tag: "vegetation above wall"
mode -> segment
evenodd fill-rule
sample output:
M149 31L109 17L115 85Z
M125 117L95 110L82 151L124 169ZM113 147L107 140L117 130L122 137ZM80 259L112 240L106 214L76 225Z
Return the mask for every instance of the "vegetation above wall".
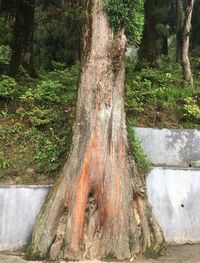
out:
M142 68L138 70L133 70L133 63L128 58L126 65L127 72L126 77L126 109L128 118L134 117L135 125L146 127L171 128L200 128L200 89L199 70L198 70L200 63L199 59L192 58L192 64L194 75L195 87L193 89L182 80L181 71L181 66L177 63L173 62L170 58L165 58L159 68L153 68L148 66L148 64L142 66Z
M34 65L38 74L38 78L32 79L21 64L17 76L7 76L12 52L15 45L14 32L14 21L15 11L12 4L2 0L0 19L0 182L7 183L48 183L54 181L60 169L69 150L74 119L78 79L80 67L81 47L81 35L84 15L83 1L36 1L34 20L34 32L33 51ZM126 98L125 103L128 122L133 126L167 128L200 128L200 79L199 71L200 67L199 50L199 25L198 21L199 3L195 3L191 36L191 67L194 79L194 88L190 87L189 83L183 81L181 62L175 63L177 52L175 38L181 34L176 31L176 8L173 1L159 1L145 0L124 1L118 0L104 0L105 9L109 16L110 24L114 31L118 31L122 27L126 27L128 54L133 47L134 55L129 55L126 60ZM134 137L129 136L135 146L134 152L139 149L136 158L141 165L141 170L145 169L145 161L137 144ZM147 5L144 11L144 1Z
M3 183L46 183L53 182L69 150L70 144L75 110L77 87L79 72L79 63L71 67L66 67L60 64L54 64L54 69L49 72L41 71L39 79L34 80L30 78L22 68L16 79L3 75L0 78L0 180ZM134 70L135 64L129 57L126 62L126 107L127 117L131 125L146 127L193 128L200 128L200 99L198 74L198 70L195 71L196 88L183 88L183 82L181 76L181 69L178 64L172 63L167 60L162 64L160 68L152 68L147 65L143 66L141 70ZM9 58L9 47L1 45L0 48L0 65L7 65ZM147 165L139 147L135 141L136 149L139 155L138 160L143 171ZM199 63L198 59L193 59L193 65L194 69L198 67ZM133 142L136 140L131 136Z

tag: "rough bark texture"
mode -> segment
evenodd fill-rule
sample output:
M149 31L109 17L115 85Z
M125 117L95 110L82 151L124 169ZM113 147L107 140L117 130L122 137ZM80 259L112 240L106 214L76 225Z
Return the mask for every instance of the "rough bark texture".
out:
M18 72L19 68L20 65L24 65L23 66L27 71L30 76L34 78L37 77L37 74L33 64L33 36L34 16L35 4L35 0L17 0L16 3L16 14L15 18L14 37L14 46L10 63L9 68L9 75L13 77L15 77Z
M110 257L120 259L130 258L134 255L145 251L151 248L153 250L163 243L163 235L153 215L146 199L144 178L138 175L134 161L130 155L128 146L125 120L124 97L124 56L126 39L122 28L118 33L113 33L108 22L107 16L103 10L103 0L89 0L86 4L86 19L83 36L84 52L79 88L75 123L72 147L68 159L56 184L37 220L33 233L32 244L28 252L28 258L44 258L48 256L52 259L61 258L70 259L103 258Z
M190 35L191 23L193 8L194 4L194 0L188 0L187 3L187 5L185 13L185 17L183 26L182 47L182 62L183 74L184 80L190 83L191 87L193 87L193 79L190 64L189 57L188 52L189 54L189 45Z
M156 26L154 14L156 5L155 0L145 0L144 7L145 17L145 21L143 35L139 52L139 58L140 60L144 60L148 62L153 66L158 66L160 63L160 55L158 49L157 43L158 37L156 30Z

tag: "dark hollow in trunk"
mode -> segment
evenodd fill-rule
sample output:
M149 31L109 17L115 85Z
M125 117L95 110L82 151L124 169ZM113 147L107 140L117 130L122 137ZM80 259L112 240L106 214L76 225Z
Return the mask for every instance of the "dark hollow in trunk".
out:
M103 258L110 257L120 259L126 259L150 249L154 250L163 244L163 237L162 232L152 213L151 209L146 198L145 179L137 172L134 160L129 151L125 121L124 96L124 56L126 40L123 28L116 33L111 30L106 13L103 10L103 0L91 0L86 2L85 21L83 40L83 57L78 96L76 117L72 145L68 159L55 186L41 212L34 227L32 243L27 253L29 258L44 258L49 257L53 259L61 258L77 260L82 259Z

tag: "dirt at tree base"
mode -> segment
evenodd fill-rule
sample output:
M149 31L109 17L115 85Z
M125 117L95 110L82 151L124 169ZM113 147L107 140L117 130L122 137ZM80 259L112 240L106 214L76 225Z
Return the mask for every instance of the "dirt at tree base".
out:
M164 256L161 257L157 259L142 259L133 261L131 262L140 263L200 263L200 244L196 245L190 245L174 246L170 246L167 250ZM0 254L0 263L42 263L41 261L27 261L23 259L23 258L19 256L13 255ZM91 260L89 261L79 261L79 263L99 263L104 262L106 261ZM66 261L64 261L60 260L53 263L66 263ZM49 263L49 261L44 261L43 263ZM114 261L109 261L109 263L114 263Z

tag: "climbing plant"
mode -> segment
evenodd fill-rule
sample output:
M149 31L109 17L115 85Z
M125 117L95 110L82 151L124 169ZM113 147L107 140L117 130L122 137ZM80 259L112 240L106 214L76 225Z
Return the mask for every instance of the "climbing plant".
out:
M144 0L105 0L105 9L109 17L110 22L111 26L115 32L119 29L124 26L126 29L126 34L128 38L128 42L131 44L135 44L139 43L141 36L143 28L144 20Z

